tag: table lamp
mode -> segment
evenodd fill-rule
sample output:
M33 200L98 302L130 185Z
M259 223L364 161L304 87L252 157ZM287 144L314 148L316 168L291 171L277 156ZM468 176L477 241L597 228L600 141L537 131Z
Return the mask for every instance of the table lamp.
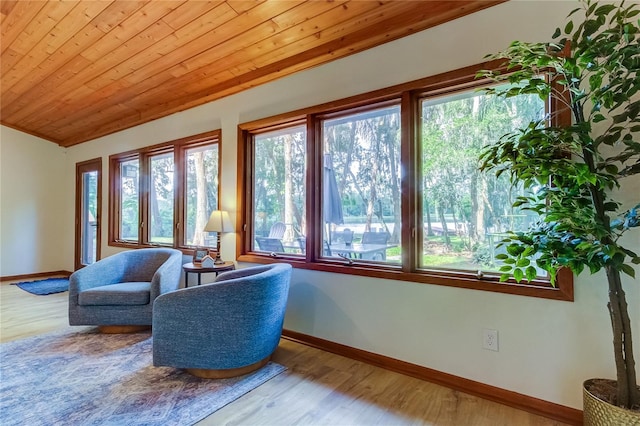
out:
M208 221L204 228L204 231L209 232L217 232L217 244L216 248L217 252L215 262L213 262L217 265L225 263L221 258L220 253L220 234L223 232L233 232L233 227L228 212L219 210L216 210L212 212Z

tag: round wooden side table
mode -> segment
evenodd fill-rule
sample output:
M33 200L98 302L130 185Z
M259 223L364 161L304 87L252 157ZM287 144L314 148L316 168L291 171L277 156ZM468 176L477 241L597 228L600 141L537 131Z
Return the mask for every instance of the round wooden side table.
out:
M223 264L215 265L212 267L205 267L198 265L194 265L194 263L190 262L183 265L183 269L185 273L185 288L189 287L188 286L188 277L190 273L195 273L197 276L197 285L201 285L201 274L206 273L215 273L216 277L220 272L230 271L235 269L235 263L230 261L225 261Z

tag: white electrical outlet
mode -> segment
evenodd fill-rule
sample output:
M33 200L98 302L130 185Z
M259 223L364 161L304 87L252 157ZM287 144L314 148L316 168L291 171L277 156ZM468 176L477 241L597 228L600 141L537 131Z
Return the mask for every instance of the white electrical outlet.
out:
M483 349L495 351L499 351L498 338L498 331L491 329L483 329Z

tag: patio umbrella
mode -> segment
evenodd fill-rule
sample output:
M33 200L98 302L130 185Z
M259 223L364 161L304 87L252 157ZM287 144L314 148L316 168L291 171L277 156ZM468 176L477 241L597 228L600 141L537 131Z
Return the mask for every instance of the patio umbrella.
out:
M331 224L342 224L344 221L343 217L342 202L333 168L331 156L330 154L324 154L323 197L323 219L327 226L327 240L331 245L331 234L328 229Z

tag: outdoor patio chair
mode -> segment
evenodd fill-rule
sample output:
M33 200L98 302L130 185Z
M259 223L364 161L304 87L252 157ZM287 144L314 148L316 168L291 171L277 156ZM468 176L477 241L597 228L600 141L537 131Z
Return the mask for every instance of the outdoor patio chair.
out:
M389 234L386 232L364 232L362 237L361 244L386 244L389 238Z
M279 253L283 253L284 249L282 243L280 239L265 237L256 237L255 239L259 250L269 252Z
M327 240L324 240L323 243L324 252L324 256L332 256L332 252L329 244Z
M354 231L348 228L346 228L341 231L333 231L331 241L333 244L338 243L343 243L348 245L352 243L354 235Z
M268 237L269 238L279 239L279 240L283 238L286 230L286 225L282 222L276 222L271 226L270 231Z
M302 254L305 254L306 250L306 237L297 237L296 240L298 244L300 250Z

